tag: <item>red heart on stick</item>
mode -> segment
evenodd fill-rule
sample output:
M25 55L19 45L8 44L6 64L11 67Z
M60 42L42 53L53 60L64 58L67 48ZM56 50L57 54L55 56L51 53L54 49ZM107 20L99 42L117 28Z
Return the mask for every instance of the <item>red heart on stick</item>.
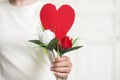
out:
M57 10L55 6L56 5L54 5L50 3L49 3L45 5L44 5L41 10L40 15L41 22L44 29L47 30L45 29L50 29L51 31L55 33L57 39L62 40L63 38L67 33L70 29L74 21L75 15L75 13L72 7L68 5L63 5Z

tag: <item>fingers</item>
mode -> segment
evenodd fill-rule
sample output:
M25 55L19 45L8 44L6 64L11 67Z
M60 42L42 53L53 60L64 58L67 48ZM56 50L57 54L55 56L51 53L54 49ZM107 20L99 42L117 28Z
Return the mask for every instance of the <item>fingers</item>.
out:
M65 62L53 63L52 67L67 67L71 66L70 62L69 64L68 61L63 61Z
M69 58L70 57L65 56L57 58L53 61L52 67L69 67L70 66L71 68L72 64Z
M57 68L51 68L51 71L63 73L69 73L71 69L72 68L66 67L61 67Z
M52 64L51 71L54 71L54 74L58 77L62 78L67 77L71 70L72 66L72 64L69 58L70 57L64 56L62 57L56 58L53 62Z
M59 57L54 60L55 61L52 61L57 63L58 62L62 62L68 60L68 57L66 56L62 56L64 57Z

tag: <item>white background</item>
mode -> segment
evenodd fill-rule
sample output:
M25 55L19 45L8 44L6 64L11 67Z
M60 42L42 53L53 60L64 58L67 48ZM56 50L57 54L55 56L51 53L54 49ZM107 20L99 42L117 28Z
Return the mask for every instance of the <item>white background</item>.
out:
M73 70L70 76L69 80L120 80L120 5L120 0L65 0L61 2L62 1L50 0L53 2L57 5L59 6L65 3L72 5L76 12L76 19L72 29L71 28L70 34L72 37L79 36L80 38L79 45L81 45L81 42L84 47L76 51L74 51L74 54L69 54L73 62Z
M120 80L120 0L47 0L48 2L52 2L56 4L58 7L65 3L69 4L75 9L76 13L76 18L73 26L71 30L68 34L73 37L79 37L79 45L83 45L84 47L78 50L73 52L73 54L67 54L70 56L73 63L73 68L71 73L69 77L69 80Z

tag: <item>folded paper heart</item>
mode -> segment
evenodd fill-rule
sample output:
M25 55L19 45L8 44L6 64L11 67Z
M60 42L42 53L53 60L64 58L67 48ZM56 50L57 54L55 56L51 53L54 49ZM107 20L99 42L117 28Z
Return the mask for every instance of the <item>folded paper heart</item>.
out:
M55 33L56 38L60 40L61 41L70 29L72 26L74 21L75 15L75 13L72 7L68 5L63 5L57 10L55 6L56 5L54 5L50 3L46 4L42 7L40 14L40 17L42 25L45 30L48 29L49 29Z

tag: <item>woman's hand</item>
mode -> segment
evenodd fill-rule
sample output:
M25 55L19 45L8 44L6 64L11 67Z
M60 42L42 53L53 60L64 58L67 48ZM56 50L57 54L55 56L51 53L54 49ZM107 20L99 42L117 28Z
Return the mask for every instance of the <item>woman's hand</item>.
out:
M72 64L69 57L65 56L61 57L59 57L54 60L51 67L51 71L54 71L54 73L57 77L62 78L66 78L70 72L72 67Z

